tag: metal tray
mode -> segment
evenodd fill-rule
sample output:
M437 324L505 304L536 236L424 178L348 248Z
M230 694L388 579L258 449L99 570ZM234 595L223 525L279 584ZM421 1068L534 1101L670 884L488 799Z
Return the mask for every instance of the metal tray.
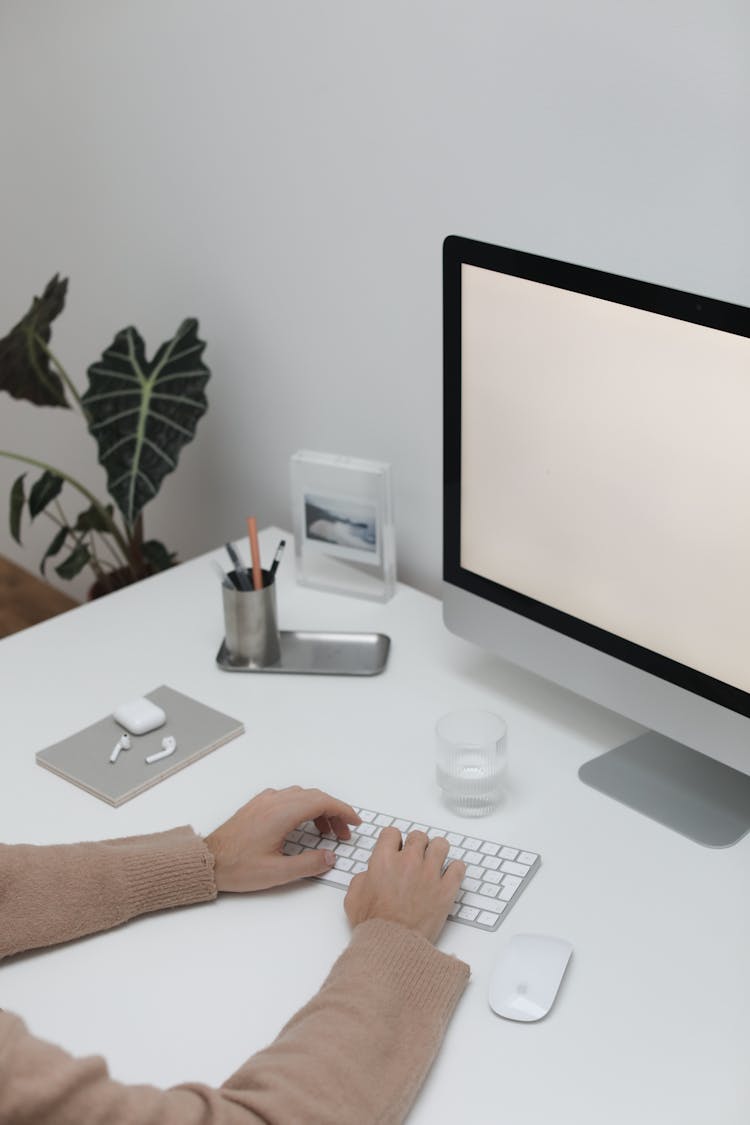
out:
M215 659L221 669L232 672L356 675L376 675L384 669L390 648L390 637L379 633L329 632L302 632L281 630L280 635L281 658L276 664L260 667L230 660L224 640Z

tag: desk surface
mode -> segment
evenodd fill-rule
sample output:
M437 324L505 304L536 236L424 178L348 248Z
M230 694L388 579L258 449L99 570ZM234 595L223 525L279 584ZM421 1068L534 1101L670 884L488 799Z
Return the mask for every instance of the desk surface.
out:
M350 801L457 830L467 823L444 811L433 778L433 727L439 714L458 707L484 707L504 715L509 725L509 792L503 808L474 824L486 835L543 854L543 868L495 935L447 923L439 947L470 962L473 976L409 1122L433 1125L459 1121L546 1125L553 1121L616 1125L734 1125L748 1120L747 1048L750 1042L749 837L727 850L707 850L608 800L577 781L579 764L637 732L634 725L480 651L444 630L439 601L403 586L385 606L297 587L289 550L277 576L281 628L383 631L393 638L388 668L372 678L224 674L213 663L223 634L219 583L203 558L0 641L3 747L0 758L0 831L5 842L47 843L122 836L189 823L206 834L260 788L293 784L320 786ZM0 966L0 1004L24 1016L32 1031L77 1053L104 1053L116 1079L167 1086L187 1079L219 1084L245 1057L264 1046L319 985L349 936L339 890L311 883L143 918L117 930ZM111 712L115 705L165 683L245 721L246 734L116 810L35 765L35 751ZM553 1011L537 1025L501 1021L487 1007L487 982L497 952L515 932L549 932L569 939L576 950ZM270 558L279 533L269 528L261 537L263 555Z

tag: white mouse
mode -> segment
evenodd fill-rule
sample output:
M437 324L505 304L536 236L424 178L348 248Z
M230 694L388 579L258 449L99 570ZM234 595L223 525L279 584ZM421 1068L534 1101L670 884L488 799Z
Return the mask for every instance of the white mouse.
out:
M549 1012L553 1004L573 950L572 944L563 939L539 934L515 934L498 959L490 979L489 994L489 1006L501 1017L527 1022L539 1020Z

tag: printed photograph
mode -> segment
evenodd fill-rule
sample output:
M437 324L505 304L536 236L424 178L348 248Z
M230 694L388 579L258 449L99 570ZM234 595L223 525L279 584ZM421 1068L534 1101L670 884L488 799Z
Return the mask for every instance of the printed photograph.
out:
M377 550L377 512L376 505L311 494L304 494L305 529L308 539L340 548L348 548L375 554Z

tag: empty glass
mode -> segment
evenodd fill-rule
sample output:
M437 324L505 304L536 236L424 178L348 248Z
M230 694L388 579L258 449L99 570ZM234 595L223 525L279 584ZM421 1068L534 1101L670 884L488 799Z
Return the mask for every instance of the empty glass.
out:
M446 714L438 720L436 727L436 777L446 803L451 810L462 816L485 816L496 808L503 796L503 779L506 767L507 726L504 720L493 713L476 710L460 710Z

